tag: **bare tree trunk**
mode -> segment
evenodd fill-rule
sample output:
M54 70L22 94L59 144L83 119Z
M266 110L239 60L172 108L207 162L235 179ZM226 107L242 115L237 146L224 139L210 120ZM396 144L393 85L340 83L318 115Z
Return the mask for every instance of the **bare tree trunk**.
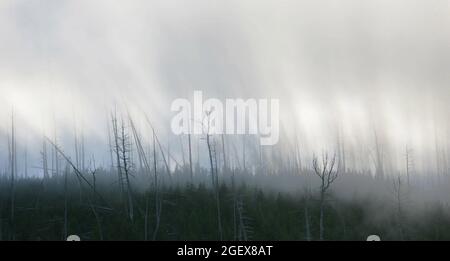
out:
M221 137L222 148L223 160L223 171L226 172L227 170L227 161L226 154L225 145L224 134L222 134Z
M237 207L239 219L239 241L247 241L248 239L247 227L245 223L245 219L243 211L243 201L239 199L238 199L237 203L238 205Z
M405 233L403 223L403 216L402 197L402 186L401 179L399 176L394 182L394 190L397 208L397 219L400 238L402 240L406 239L405 238Z
M325 205L324 198L325 195L324 194L323 185L322 187L320 199L320 212L319 229L319 240L322 241L324 240L324 209Z
M243 155L242 153L243 159L243 171L246 172L246 147L245 136L243 136L243 153L242 151Z
M200 139L197 139L196 146L196 153L197 151L196 160L196 169L199 170L200 170Z
M222 227L221 217L220 202L220 198L218 182L218 177L216 171L217 168L214 167L214 163L215 161L213 158L213 150L212 145L210 139L210 135L207 133L206 137L209 155L211 171L212 180L213 190L215 193L217 210L218 226L219 236L219 240L223 240Z
M330 159L328 158L328 154L322 155L322 162L320 167L317 159L314 155L313 160L313 168L315 173L320 179L320 202L319 200L320 207L319 230L319 240L324 240L324 214L326 198L326 193L332 183L337 179L338 175L338 171L339 167L334 172L335 166L336 154Z
M55 172L56 176L58 176L60 172L59 155L56 149L53 149L54 157L55 164L54 162L55 168ZM54 131L54 144L58 144L57 139L56 125L55 124Z
M75 161L77 169L80 169L79 152L79 148L78 146L79 146L77 130L76 125L74 128L74 140L75 156Z
M93 191L95 195L97 193L96 180L96 174L94 170L92 173L92 177Z
M109 121L107 121L108 137L108 146L110 157L111 170L113 169L114 161L113 151L114 151L112 143L111 130L110 126Z
M28 177L28 150L26 146L24 156L24 175L27 180Z
M128 115L133 134L135 141L136 147L142 163L149 175L151 175L152 171L150 167L149 162L147 159L142 143L133 121L129 114ZM153 151L154 155L153 159L154 163L154 170L153 168L154 173L155 195L156 202L157 202L155 210L156 211L155 215L157 220L156 221L156 226L159 227L160 209L160 205L158 197L158 185L156 165L156 147L155 134L153 134ZM144 240L148 240L148 228L149 206L149 198L150 194L148 193L146 195L146 203L144 219ZM158 229L156 227L155 232L155 238ZM151 155L150 151L148 155ZM149 191L151 190L151 185Z
M179 138L180 146L181 156L182 154L183 169L186 165L186 160L184 146L182 137L180 134Z
M311 234L310 229L309 216L308 207L306 204L304 208L305 222L306 239L306 241L311 241Z
M405 153L406 161L406 169L407 181L408 191L410 188L410 172L411 162L410 149L409 151L408 146L406 146L406 155Z
M190 176L190 181L192 185L193 183L193 174L192 157L191 140L191 134L188 134L188 138L189 154L189 160Z
M63 240L65 240L68 236L68 185L67 181L68 182L67 178L69 170L69 166L67 163L64 173L64 221L63 236Z
M129 154L129 144L127 144L128 138L126 134L125 133L125 127L123 122L122 121L121 132L121 143L122 148L121 149L123 165L123 169L124 171L127 190L128 208L128 214L131 222L133 222L134 214L134 210L132 196L132 192L130 180L129 175L130 164L129 159L129 155L127 155L127 153Z
M167 163L169 167L169 171L170 170L171 164L170 147L170 139L168 139L167 144Z
M85 139L83 130L82 128L81 137L81 169L82 171L86 170L85 161Z
M79 170L71 160L57 145L53 143L50 139L46 138L47 142L49 142L58 152L65 161L71 166L74 171L74 173L77 177L80 182L84 181L93 191L93 186L86 177L84 177L83 173ZM101 199L104 204L109 205L107 201L98 193L94 192L94 193L99 199Z
M11 120L11 153L10 151L11 157L11 163L10 161L11 169L11 185L10 198L11 202L10 211L11 233L13 241L15 238L15 179L17 167L16 152L16 145L15 130L14 117L14 113L12 113Z
M155 196L154 194L155 200L155 226L153 234L153 240L156 240L157 235L159 230L161 213L161 209L162 203L161 205L161 200L159 197L159 188L158 181L157 168L156 147L156 135L154 129L153 132L153 157L154 177L154 190Z
M381 146L380 146L378 137L376 131L374 131L375 140L376 158L376 177L382 179L384 178L384 169L383 158L383 154Z
M105 200L100 194L95 191L94 187L82 173L74 164L64 153L63 151L59 149L57 145L53 143L50 139L47 138L47 140L57 151L66 161L73 169L75 174L78 178L80 182L83 181L91 188L95 196L102 200L103 203L108 205L108 204ZM103 239L103 235L100 218L96 210L96 208L93 204L89 195L88 193L87 198L88 202L96 220L99 235L100 239ZM82 187L79 188L82 189Z
M306 241L310 241L312 240L310 227L309 214L309 194L305 197L304 213L305 223Z
M97 225L98 233L100 240L102 240L104 239L102 227L100 218L96 210L96 208L93 204L89 196L87 197L88 199L89 205L94 215Z
M114 139L114 151L116 155L116 162L117 166L118 180L120 195L121 202L123 203L123 199L124 189L123 183L122 166L120 156L119 134L118 132L117 119L116 114L112 115L112 120Z
M44 184L46 183L49 177L48 165L47 148L46 142L44 137L43 142L42 160L43 165L44 179Z

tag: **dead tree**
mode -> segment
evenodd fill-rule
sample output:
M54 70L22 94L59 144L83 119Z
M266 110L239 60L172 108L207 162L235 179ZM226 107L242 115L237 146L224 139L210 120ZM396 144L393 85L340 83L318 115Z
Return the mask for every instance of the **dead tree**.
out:
M85 163L85 139L83 130L82 129L81 136L81 153L80 151L81 155L80 154L81 161L81 169L83 172L86 168Z
M123 171L124 176L126 185L127 203L128 216L129 216L131 222L133 222L134 214L133 200L132 191L130 180L131 173L131 161L130 157L131 145L129 141L129 137L126 131L124 122L122 121L121 127L120 140L120 156L122 161Z
M375 154L376 152L375 159L376 171L375 176L376 178L383 179L384 177L384 169L383 152L382 147L379 142L378 136L376 131L374 131L375 145Z
M234 240L241 241L246 241L249 239L249 235L252 231L249 222L249 218L246 217L244 209L244 203L243 199L239 195L236 187L235 180L235 174L234 169L231 175L231 181L233 197L233 214L234 236Z
M159 229L160 222L162 201L160 199L159 195L158 180L157 171L156 148L156 135L153 131L153 171L151 169L149 162L147 159L140 137L137 132L135 125L130 115L128 115L133 134L138 152L141 158L143 166L150 175L153 172L154 176L153 185L154 185L155 207L155 226L153 234L153 240L155 240ZM144 239L148 241L148 227L149 205L149 195L146 198L146 206L144 220Z
M162 209L162 205L163 199L159 192L159 187L163 184L158 177L157 172L157 157L156 146L158 145L161 156L163 160L169 181L171 181L171 175L169 165L167 161L161 144L156 133L156 131L147 115L144 113L145 118L147 123L150 127L152 131L153 137L153 155L154 177L154 183L155 191L154 189L155 197L155 220L156 218L155 226L153 234L153 240L157 240L156 239L159 229L160 224ZM167 156L170 157L170 155Z
M305 239L306 241L310 241L312 240L311 231L309 208L309 202L311 198L311 193L310 184L309 180L310 176L309 172L305 172L305 181L306 179L304 190L305 192L303 210L305 222ZM295 171L299 175L302 171L302 166L301 155L299 145L298 137L296 134L295 139L295 161L294 159Z
M213 190L215 194L217 210L218 224L219 238L221 241L223 237L222 232L221 216L220 201L219 185L217 171L217 163L215 149L215 144L212 144L211 137L211 135L207 133L206 138L208 149L210 164L211 171L212 183Z
M153 232L152 239L155 241L159 230L161 213L162 201L159 195L159 191L157 171L157 166L156 143L156 136L153 129L153 172L154 176L153 183L154 188L155 208L155 226ZM144 239L148 241L148 227L149 205L149 195L147 195L146 200L145 220L144 225L145 232L144 233ZM145 165L150 173L150 167L147 160L145 160Z
M97 185L96 187L97 181L96 183L97 179L97 178L96 174L97 170L94 156L92 156L92 158L90 162L90 166L93 165L93 171L90 171L92 176L92 179L93 189L94 195L97 191Z
M48 159L47 146L45 138L43 139L42 156L42 163L44 179L44 184L48 181L49 177L48 163Z
M168 177L170 182L172 178L171 175L170 167L169 166L168 161L165 156L165 154L160 141L157 135L156 134L155 128L153 126L150 120L146 114L144 114L145 118L147 123L150 127L151 128L154 135L155 140L158 146L164 163L167 173L167 174ZM168 152L168 157L170 157L170 155Z
M26 145L24 153L24 176L26 180L28 177L28 149Z
M11 132L10 153L10 165L11 175L10 196L10 224L12 233L12 238L14 241L15 235L14 229L15 209L15 180L17 173L16 174L17 170L16 147L16 135L15 130L14 113L12 113L11 118Z
M401 178L399 177L393 181L393 190L395 199L397 219L398 228L400 239L403 240L405 239L405 228L403 224L404 215L403 206L403 192L402 187L403 187Z
M207 116L208 124L206 132L206 139L208 150L210 164L211 172L212 184L213 190L215 194L217 211L218 224L219 240L223 240L222 225L221 216L220 199L219 184L218 180L217 165L216 144L213 144L211 139L212 137L210 133L210 121L209 117L211 112L207 112L206 115Z
M170 171L171 164L170 149L170 139L168 139L167 144L167 153L168 155L167 160L169 168Z
M79 151L79 144L77 130L76 126L74 126L74 141L75 157L75 165L79 170L80 168Z
M119 135L117 119L116 115L115 113L111 115L111 116L114 140L114 146L113 150L115 154L116 158L117 170L118 178L118 182L121 202L123 202L124 187L123 184L122 165L120 157L120 148Z
M246 171L246 142L245 135L241 136L243 137L242 144L242 150L243 148L242 154L243 170L244 174Z
M59 159L59 155L57 151L53 148L52 151L53 159L52 163L54 166L52 167L54 170L55 175L58 176L60 171ZM56 124L54 124L54 143L57 144L58 144L57 137Z
M188 140L189 154L189 160L190 176L190 181L192 185L193 183L193 173L192 156L191 139L191 135L189 132L188 136Z
M252 230L249 224L249 218L246 217L244 209L244 202L242 198L238 197L235 203L236 204L235 208L236 208L238 224L237 229L237 240L240 241L245 241L249 240L249 236L252 232Z
M308 172L306 172L306 180L304 189L305 191L304 213L305 225L305 239L306 241L310 241L312 240L311 231L310 219L309 208L309 204L311 200L311 190L310 183L309 179L310 177Z
M309 194L306 194L305 198L304 209L305 227L305 240L307 241L311 241L312 237L311 236L310 224L309 217Z
M74 125L74 140L75 158L75 165L77 169L81 169L80 166L80 156L79 143L77 130L76 123ZM77 176L78 183L79 187L79 198L81 204L83 200L82 197L82 183L83 183L79 176Z
M94 187L84 175L76 166L69 157L65 154L63 150L58 147L58 145L54 144L53 141L46 137L47 142L57 150L57 151L66 162L70 165L74 172L74 173L78 179L89 187L93 191L95 196L100 199L102 203L106 205L110 208L108 203L98 192L94 191Z
M139 158L140 169L143 170L144 168L146 172L150 175L151 173L150 166L146 156L144 148L142 144L140 136L138 133L134 123L131 117L128 112L128 116L133 135L135 143ZM144 217L144 241L148 240L148 227L149 205L149 197L147 192L146 201L146 205Z
M338 159L339 172L344 173L346 172L346 153L344 140L343 136L340 131L338 131L337 138Z
M224 134L221 134L222 153L223 157L223 172L227 172L228 169L227 160L225 147L225 143Z
M154 194L155 200L155 226L153 234L153 240L156 240L157 235L159 230L161 213L162 204L162 200L159 196L159 188L157 170L156 146L156 136L154 128L153 130L153 157L154 177Z
M335 168L336 158L335 153L331 159L330 159L327 153L322 156L322 161L320 164L316 156L313 157L313 166L314 172L320 179L320 197L319 202L320 206L319 235L319 240L324 240L324 214L326 199L326 194L331 185L337 178L339 173Z
M63 236L63 240L65 240L67 238L68 234L68 174L70 170L70 167L68 163L66 163L66 167L64 173L64 219Z
M413 163L411 154L412 154L411 148L410 150L408 147L408 146L406 147L405 160L406 173L407 179L407 185L409 190L410 188L410 178L411 170Z
M110 124L108 119L107 121L108 139L108 149L110 156L110 167L111 171L113 170L114 166L114 158L113 154L114 150L112 139L111 133L111 129Z
M47 142L52 145L57 152L65 160L67 164L71 166L74 171L74 173L77 177L80 182L83 182L88 185L91 190L92 190L93 194L96 198L100 199L103 204L109 206L107 202L96 190L93 184L91 184L87 178L83 174L75 165L65 153L55 144L50 139L46 137ZM97 225L100 240L103 240L103 235L100 217L96 209L97 207L93 203L88 193L87 198L89 206L95 218ZM67 206L65 202L65 222L65 226L67 226ZM112 210L112 208L103 207L103 209L107 209ZM67 194L67 186L65 189L66 198ZM67 233L67 228L65 228L65 232ZM65 184L67 184L67 180L65 180ZM66 174L69 173L66 169ZM90 173L94 176L96 174ZM79 188L82 189L82 186Z

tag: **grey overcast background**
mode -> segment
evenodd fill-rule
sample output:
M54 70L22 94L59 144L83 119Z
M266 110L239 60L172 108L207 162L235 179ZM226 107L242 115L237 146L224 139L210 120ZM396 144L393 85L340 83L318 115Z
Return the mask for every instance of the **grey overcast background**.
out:
M437 153L449 157L450 61L450 2L442 0L331 0L327 1L229 0L225 1L209 0L114 1L108 0L0 0L0 166L4 169L7 164L7 137L12 109L16 117L19 148L32 150L35 164L39 164L39 152L43 135L53 135L56 128L59 143L68 151L72 150L74 129L83 132L91 154L101 161L107 161L107 117L113 108L127 106L138 117L140 109L146 111L162 135L169 134L170 104L174 98L192 98L193 90L202 90L207 97L229 98L278 98L281 102L281 121L283 133L278 147L287 148L297 136L304 158L322 150L334 150L337 134L341 137L347 149L361 158L348 159L354 168L371 169L375 133L394 169L401 169L406 145L413 150L417 168L425 171L434 169Z

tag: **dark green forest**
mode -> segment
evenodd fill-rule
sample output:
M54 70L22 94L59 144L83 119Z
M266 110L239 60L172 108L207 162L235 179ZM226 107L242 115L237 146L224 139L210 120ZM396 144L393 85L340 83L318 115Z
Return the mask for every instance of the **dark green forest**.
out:
M10 186L7 179L2 179L0 194L0 240L64 240L68 235L75 234L80 236L82 240L248 240L320 240L319 229L320 202L314 193L309 197L299 194L264 191L256 186L222 184L219 189L221 228L221 236L218 227L216 193L207 185L168 186L160 189L160 223L156 230L155 194L153 190L136 191L133 195L133 217L130 218L126 200L120 197L115 185L106 183L100 178L96 185L91 177L89 184L94 184L95 191L72 176L56 176L47 180L30 178L17 181L15 185L14 202L14 212L11 208ZM343 200L334 200L331 193L325 207L323 240L365 240L368 235L375 234L380 236L382 240L450 240L450 220L444 206L439 204L430 205L418 216L404 214L402 216L369 198L349 201ZM380 219L372 219L371 207L387 213ZM96 175L107 175L106 171Z

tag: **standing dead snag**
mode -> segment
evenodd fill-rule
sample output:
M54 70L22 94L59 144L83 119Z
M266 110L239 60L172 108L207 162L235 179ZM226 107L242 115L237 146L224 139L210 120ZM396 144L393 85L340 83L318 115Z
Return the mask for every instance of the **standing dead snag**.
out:
M71 166L74 172L73 172L77 177L80 182L80 196L83 188L81 182L84 181L89 187L92 191L94 196L101 200L102 203L109 206L106 200L97 192L95 188L83 174L75 165L65 153L55 144L49 138L45 137L47 141L61 156L66 162L70 166ZM99 236L100 240L103 240L103 235L100 217L97 212L96 208L93 203L90 196L89 197L89 193L86 198L93 214L96 220ZM64 233L67 233L67 204L65 203L64 223ZM65 176L65 201L66 203L67 197L67 176ZM67 166L66 168L65 175L69 173ZM90 173L94 176L96 174ZM108 208L111 210L113 208Z
M122 172L122 166L120 158L120 151L119 134L116 115L115 113L111 115L113 132L114 140L114 146L113 150L115 154L117 166L118 180L120 195L120 199L122 203L123 201L123 194L124 190Z
M163 161L166 169L168 178L170 183L172 180L170 168L168 161L165 156L164 151L162 147L161 143L157 135L156 134L155 127L154 129L153 125L147 115L144 112L145 119L147 123L150 127L152 130L154 137L155 140L158 145ZM168 152L168 157L171 157L169 153Z
M48 160L47 147L46 141L44 136L43 142L42 153L42 163L44 179L44 186L46 181L47 182L49 178Z
M153 234L153 240L155 240L158 233L160 222L162 202L161 198L159 197L158 186L157 168L156 149L156 134L153 128L153 168L154 180L153 185L154 183L155 207L155 226ZM130 124L133 134L138 153L141 155L142 163L146 171L151 175L152 172L149 161L146 156L140 137L137 132L135 125L130 115L128 115ZM144 220L144 239L148 241L148 227L149 205L149 193L147 193L146 200L146 206Z
M17 169L16 148L15 126L14 121L14 113L12 113L11 118L11 132L10 153L10 168L11 172L10 201L11 206L10 207L10 224L12 233L12 239L16 238L15 237L14 230L15 208L15 178L17 174Z
M52 149L52 158L53 156L52 164L52 168L54 172L55 175L58 176L60 172L59 157L58 153L53 147ZM54 144L58 144L57 134L56 127L56 122L54 125Z
M94 193L101 201L102 203L106 205L110 208L110 206L108 203L98 192L94 191L94 187L78 168L76 168L75 164L71 160L57 145L53 143L53 141L46 137L45 137L47 141L50 145L54 147L64 160L70 165L74 172L77 178L78 179L86 184Z
M189 160L190 180L192 186L193 184L193 171L192 160L192 156L191 139L191 134L188 134L188 138L189 154Z
M310 176L309 178L310 173L306 172L306 179L305 186L304 190L305 190L304 205L304 209L305 229L305 239L306 241L310 241L312 240L311 231L310 219L309 208L309 203L311 199L311 189L309 180Z
M405 228L403 224L404 219L403 200L403 185L400 176L398 178L393 180L393 190L395 198L396 209L396 213L398 226L399 235L401 240L404 240L406 235L405 234Z
M110 170L112 171L114 168L114 158L113 154L114 150L113 143L112 144L111 128L109 122L109 120L107 120L108 139L108 149L110 156Z
M25 146L24 157L24 176L26 180L28 177L28 150L27 146Z
M123 173L125 178L126 185L127 199L128 215L132 223L134 218L133 195L130 181L131 169L132 165L130 156L131 150L131 144L129 140L129 136L126 132L125 125L123 120L121 125L120 142L120 155L122 162L123 169Z
M413 163L412 156L411 157L412 150L407 147L409 146L406 146L405 160L407 181L408 191L411 187L410 186L410 180L411 168L413 167Z
M159 140L157 134L156 136L156 131L147 115L144 113L145 120L150 127L152 131L153 143L153 156L154 178L154 185L155 191L154 189L155 199L155 227L153 233L153 240L156 240L159 230L162 212L163 200L161 193L159 191L163 184L163 175L162 179L158 179L157 168L157 161L156 146L158 145L161 155L167 174L170 182L171 179L170 169L165 156L164 151ZM170 157L170 155L167 156Z
M315 174L319 177L321 182L320 185L320 224L319 222L320 230L319 239L324 241L324 211L326 198L326 193L330 186L337 178L339 172L335 169L336 157L335 153L330 160L328 154L324 154L322 157L322 162L320 167L316 156L313 157L313 166Z
M375 177L378 178L383 179L384 177L384 173L383 148L379 142L378 136L376 131L374 129L375 145L375 151L376 153L375 158L375 162L376 170Z
M220 197L218 176L217 165L216 144L211 141L210 126L210 118L211 111L206 113L208 124L206 132L206 140L208 149L211 172L212 184L213 190L215 194L217 210L218 224L219 240L223 240L222 223L221 218Z
M68 234L68 174L70 170L70 166L67 162L66 165L64 173L64 217L63 236L63 240L65 240L67 238Z
M215 144L212 144L211 140L211 136L210 134L206 134L207 145L208 147L209 156L211 171L212 183L213 189L215 193L216 203L217 209L218 223L219 239L222 240L223 236L222 231L220 203L220 199L219 186L217 171L217 165L215 149Z
M153 156L154 176L154 181L155 211L155 226L153 234L153 240L157 240L156 239L159 229L161 217L162 200L160 196L159 195L159 188L157 172L157 168L156 147L156 136L154 128L153 131Z

